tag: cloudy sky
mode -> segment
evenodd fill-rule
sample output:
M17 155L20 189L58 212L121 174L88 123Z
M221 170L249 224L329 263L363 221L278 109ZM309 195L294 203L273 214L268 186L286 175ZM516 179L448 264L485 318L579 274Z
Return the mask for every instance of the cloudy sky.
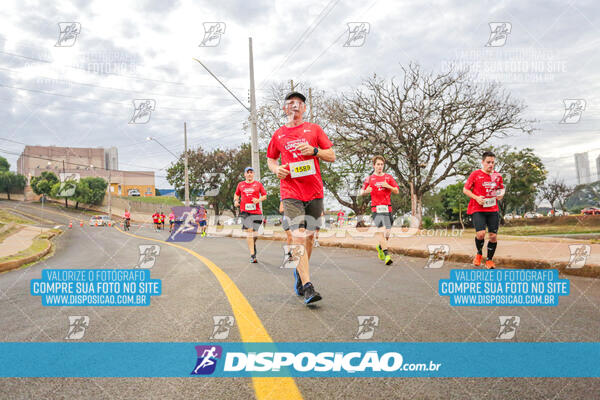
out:
M121 169L156 171L158 188L168 187L165 169L173 160L173 156L145 137L152 136L174 153L183 151L183 121L187 121L190 146L231 147L249 140L249 132L242 130L247 113L193 58L200 59L246 103L248 94L248 36L253 38L256 82L259 105L271 82L295 80L332 93L353 90L362 79L374 73L386 77L400 76L400 66L415 60L427 69L438 71L452 63L471 67L481 81L497 80L528 106L526 115L539 121L534 136L517 135L501 142L519 147L532 147L544 160L552 176L559 176L571 184L577 183L573 153L589 151L591 180L598 180L595 162L600 153L599 105L600 13L593 1L552 2L546 1L466 2L460 1L386 1L382 0L313 2L265 1L138 1L44 2L46 1L5 1L0 12L3 28L0 38L0 152L14 166L24 144L82 147L118 147ZM151 99L155 106L147 123L130 124L134 111L134 99ZM359 38L349 40L349 23L361 23L368 32L363 41ZM584 108L563 122L566 102L577 99ZM59 34L62 22L77 22L75 39ZM505 36L490 37L490 23L504 23ZM225 31L206 41L205 27Z

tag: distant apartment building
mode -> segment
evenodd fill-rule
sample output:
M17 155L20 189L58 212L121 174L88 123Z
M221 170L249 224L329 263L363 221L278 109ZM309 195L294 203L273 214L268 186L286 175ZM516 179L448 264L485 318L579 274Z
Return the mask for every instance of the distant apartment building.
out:
M597 178L598 181L600 181L600 154L596 159Z
M587 152L583 153L575 153L575 161L578 183L579 184L585 184L590 183L590 179L591 177L589 161L588 154Z
M29 184L31 177L38 176L44 171L52 171L59 177L63 172L68 175L77 174L81 177L101 177L108 181L110 176L110 188L112 195L127 196L130 190L137 189L141 196L155 196L155 177L153 171L124 171L118 170L118 154L116 146L107 149L101 148L82 148L47 146L31 146L27 145L17 160L17 167L18 173L23 174Z

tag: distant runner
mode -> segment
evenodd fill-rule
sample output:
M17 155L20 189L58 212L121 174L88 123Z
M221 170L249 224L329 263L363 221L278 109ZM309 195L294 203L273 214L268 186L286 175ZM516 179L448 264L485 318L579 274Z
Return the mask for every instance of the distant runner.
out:
M201 237L205 237L206 235L207 221L207 212L204 206L205 205L200 205L200 206L197 211L196 216L196 220L201 232Z
M154 226L154 230L157 232L158 232L160 223L160 215L158 211L156 211L152 216L152 218Z
M238 183L234 197L234 203L235 207L240 207L240 215L243 220L243 227L247 233L247 242L249 251L251 256L250 263L257 263L256 254L256 247L257 233L262 223L263 218L260 206L260 202L264 201L267 197L265 187L259 182L254 180L254 171L251 166L244 169L245 181Z
M378 243L376 249L378 253L378 257L388 265L392 264L393 261L388 253L388 239L389 239L393 222L393 216L391 204L391 194L399 194L399 190L398 185L392 176L383 172L385 164L385 160L382 156L378 155L373 158L374 173L367 178L364 183L360 195L370 194L371 198L371 205L372 217L374 224L378 229L375 235L378 237ZM385 232L382 230L385 226Z

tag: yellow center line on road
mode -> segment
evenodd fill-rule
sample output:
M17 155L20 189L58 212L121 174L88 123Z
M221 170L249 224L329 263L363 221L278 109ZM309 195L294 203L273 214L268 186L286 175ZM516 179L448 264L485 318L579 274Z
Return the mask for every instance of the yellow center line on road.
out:
M273 342L273 341L254 310L243 294L227 274L209 259L184 246L161 240L138 235L123 231L119 228L115 226L117 230L124 234L141 239L157 242L181 249L192 255L204 263L217 279L224 291L232 308L238 327L242 341L250 343L255 342ZM302 396L293 378L289 377L252 377L253 386L257 400L270 399L302 399Z

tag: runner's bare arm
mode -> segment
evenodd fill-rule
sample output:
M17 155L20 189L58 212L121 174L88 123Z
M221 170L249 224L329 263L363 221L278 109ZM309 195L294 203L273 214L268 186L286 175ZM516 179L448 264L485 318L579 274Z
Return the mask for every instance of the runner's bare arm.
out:
M361 190L359 194L359 196L364 196L362 195L370 194L372 192L372 188L371 186L367 186L366 188Z
M267 158L267 161L268 167L272 173L274 173L279 179L283 179L290 173L288 169L286 169L287 164L280 166L277 159Z
M234 205L235 207L239 207L239 202L240 196L239 196L236 194L234 194Z
M463 193L476 201L481 205L483 205L483 198L482 196L478 196L474 194L473 193L471 190L466 188L466 187L467 186L463 187Z

